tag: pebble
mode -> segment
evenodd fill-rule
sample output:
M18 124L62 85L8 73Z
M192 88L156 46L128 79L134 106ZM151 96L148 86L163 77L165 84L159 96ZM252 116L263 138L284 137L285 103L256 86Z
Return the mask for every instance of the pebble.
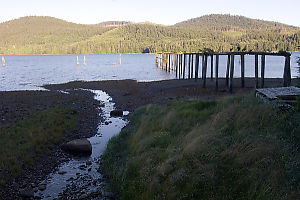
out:
M84 194L80 195L79 199L85 199L89 196L87 194Z
M81 170L85 170L86 169L86 165L80 165L79 168Z
M38 187L38 188L40 191L44 191L46 188L46 184L40 184Z
M68 181L73 181L75 179L72 177L68 179L66 180Z
M34 191L30 188L26 188L24 189L23 189L19 191L19 195L24 198L30 198L34 197Z
M58 174L62 175L68 173L66 171L60 170L59 169Z
M90 161L86 161L86 165L89 165L87 166L92 165L92 161L88 160Z

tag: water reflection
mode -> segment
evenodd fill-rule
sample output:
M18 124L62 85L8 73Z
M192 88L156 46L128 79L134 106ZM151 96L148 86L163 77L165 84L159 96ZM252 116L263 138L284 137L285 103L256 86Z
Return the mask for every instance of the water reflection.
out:
M297 77L300 78L300 57L297 57L297 64L298 62L297 73L298 71Z

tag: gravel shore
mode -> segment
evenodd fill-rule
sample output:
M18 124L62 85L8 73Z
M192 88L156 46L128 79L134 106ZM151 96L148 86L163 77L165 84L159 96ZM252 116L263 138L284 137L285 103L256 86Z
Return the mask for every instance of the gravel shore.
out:
M206 100L210 100L229 95L244 94L254 91L254 79L246 79L246 88L239 88L240 80L234 80L234 86L233 93L229 93L225 85L225 80L221 79L219 84L220 86L218 90L215 89L215 82L208 79L206 88L202 88L202 84L201 80L171 80L151 82L139 82L132 80L102 81L86 82L77 81L64 84L47 85L43 86L49 91L22 91L0 92L0 130L9 125L16 120L19 120L50 107L56 105L67 105L76 109L79 117L79 126L77 131L65 135L64 141L91 136L95 134L97 130L97 125L101 119L96 110L100 103L93 99L94 94L86 90L77 90L81 88L85 89L102 90L108 93L116 104L117 109L132 111L139 106L151 103L163 103L174 100L179 99L200 98ZM70 156L61 151L59 147L56 147L51 154L39 157L33 166L27 169L23 169L21 175L11 182L11 186L0 189L10 194L6 199L19 199L18 193L21 188L29 184L37 185L43 178L57 167L60 163L70 159ZM271 86L279 86L282 84L279 79L266 79L264 85ZM67 92L70 94L62 93L61 91Z

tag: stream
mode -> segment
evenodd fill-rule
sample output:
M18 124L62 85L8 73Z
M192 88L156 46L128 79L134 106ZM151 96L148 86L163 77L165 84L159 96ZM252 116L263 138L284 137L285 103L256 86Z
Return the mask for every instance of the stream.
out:
M72 157L72 159L60 165L56 171L48 175L46 179L42 181L39 187L39 190L35 192L35 196L39 196L43 199L66 199L114 199L114 194L104 190L107 182L99 171L99 160L105 149L110 138L120 133L121 129L129 122L121 117L111 117L110 112L115 109L112 99L108 94L100 90L88 90L95 94L94 98L104 106L99 109L99 115L103 117L103 122L99 123L97 130L97 134L95 136L88 138L92 145L92 154L88 157ZM128 115L129 111L124 111L122 115Z

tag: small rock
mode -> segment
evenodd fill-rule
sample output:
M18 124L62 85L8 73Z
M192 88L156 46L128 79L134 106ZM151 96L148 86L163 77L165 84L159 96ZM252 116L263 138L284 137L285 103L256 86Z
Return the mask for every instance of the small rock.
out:
M26 189L22 189L19 191L19 195L24 198L33 198L34 197L34 193L33 189L29 188L24 188Z
M93 168L89 168L88 171L90 172L92 169Z
M86 165L89 165L87 166L92 165L92 161L88 160L87 162L86 160Z
M79 169L84 170L86 169L86 166L85 165L81 165L80 164Z
M72 181L75 179L72 177L66 180L69 181L67 182Z
M110 112L110 116L123 116L123 111L121 110L114 110Z
M66 171L60 170L59 169L58 174L62 175L68 173Z
M38 188L40 191L44 191L46 188L46 184L42 184L38 186Z
M82 200L83 199L87 199L88 195L87 194L84 194L80 195L79 199Z
M105 125L108 125L110 123L106 121L105 120Z

